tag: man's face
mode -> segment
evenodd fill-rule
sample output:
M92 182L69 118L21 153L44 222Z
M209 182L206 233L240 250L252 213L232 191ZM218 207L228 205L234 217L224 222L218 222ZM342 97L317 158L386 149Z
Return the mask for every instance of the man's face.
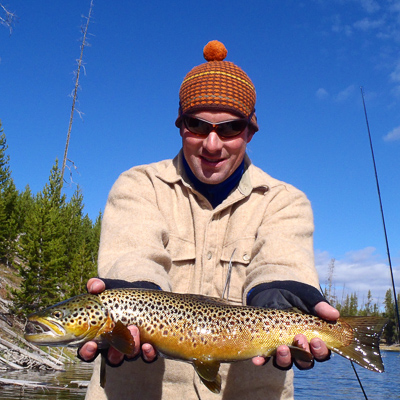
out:
M247 144L251 141L254 133L249 131L248 126L238 135L231 138L221 138L215 131L211 131L207 136L199 135L190 132L182 122L180 132L182 137L183 151L186 160L191 170L200 181L207 184L218 184L226 180L237 168L241 163L245 154ZM216 123L239 118L233 114L226 112L203 111L191 114L191 116L200 118L211 123Z

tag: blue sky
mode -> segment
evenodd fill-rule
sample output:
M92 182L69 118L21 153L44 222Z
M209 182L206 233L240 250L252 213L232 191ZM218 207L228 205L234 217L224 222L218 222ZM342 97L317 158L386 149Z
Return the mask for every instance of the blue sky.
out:
M64 191L71 196L78 183L84 194L85 210L93 220L103 208L111 186L120 173L132 166L173 157L180 149L180 137L174 123L178 107L178 91L183 78L191 68L203 62L202 49L209 40L220 39L228 49L227 59L242 67L254 82L257 92L257 113L260 130L247 149L254 163L275 177L297 186L307 194L313 205L316 226L315 239L316 260L322 284L326 279L330 258L336 258L335 281L339 297L343 291L358 291L361 301L368 288L380 302L390 284L385 244L360 90L363 86L376 159L396 281L400 287L400 52L400 2L388 0L255 0L247 2L231 0L118 2L95 0L87 47L84 53L84 72L81 76L77 108L82 114L75 113L68 156L73 162L72 182ZM90 0L43 0L39 1L8 0L0 2L20 18L11 33L0 25L0 115L7 138L13 176L17 188L23 190L28 183L34 193L42 190L56 157L62 160L72 102L71 94L74 86L74 72L80 51L81 27L89 9Z

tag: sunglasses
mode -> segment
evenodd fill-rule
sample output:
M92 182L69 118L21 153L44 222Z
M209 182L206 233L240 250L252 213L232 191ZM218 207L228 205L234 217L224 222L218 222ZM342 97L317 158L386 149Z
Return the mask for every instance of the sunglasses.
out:
M219 123L212 123L197 117L192 117L188 115L183 115L182 117L184 125L191 133L205 136L214 130L221 138L229 138L234 137L238 135L243 132L249 123L249 119L236 119L218 122Z

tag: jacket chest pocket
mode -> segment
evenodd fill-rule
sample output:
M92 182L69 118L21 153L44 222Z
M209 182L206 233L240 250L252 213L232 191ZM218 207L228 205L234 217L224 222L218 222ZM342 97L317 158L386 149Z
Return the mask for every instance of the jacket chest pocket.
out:
M170 235L167 250L171 256L172 264L171 269L169 273L173 292L187 293L190 287L190 283L193 278L195 259L195 244L192 242L174 235Z
M246 277L246 270L251 260L252 249L254 244L255 238L253 237L247 237L245 238L241 238L225 245L222 250L221 260L222 272L222 287L226 289L225 298L227 294L229 301L236 304L242 304L243 287ZM228 275L228 274L230 274L230 279Z

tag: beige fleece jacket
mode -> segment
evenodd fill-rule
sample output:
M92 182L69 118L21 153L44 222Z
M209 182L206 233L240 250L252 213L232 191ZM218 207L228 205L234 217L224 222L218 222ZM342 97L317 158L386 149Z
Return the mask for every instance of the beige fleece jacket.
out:
M302 192L290 185L273 178L252 164L246 155L245 172L237 188L215 210L204 197L193 189L185 174L180 154L174 159L132 168L121 175L111 190L103 217L99 257L99 277L134 281L150 281L160 286L163 290L221 297L225 285L230 259L233 263L229 291L229 300L236 305L244 303L249 290L261 283L279 280L293 280L319 287L313 256L313 218L309 201ZM105 390L99 388L99 365L97 361L86 399L194 399L293 399L293 371L284 372L274 368L271 362L262 367L255 367L250 361L221 366L223 385L221 395L212 394L200 382L191 365L177 361L160 359L149 365L141 361L126 362L119 368L107 368L107 384Z

